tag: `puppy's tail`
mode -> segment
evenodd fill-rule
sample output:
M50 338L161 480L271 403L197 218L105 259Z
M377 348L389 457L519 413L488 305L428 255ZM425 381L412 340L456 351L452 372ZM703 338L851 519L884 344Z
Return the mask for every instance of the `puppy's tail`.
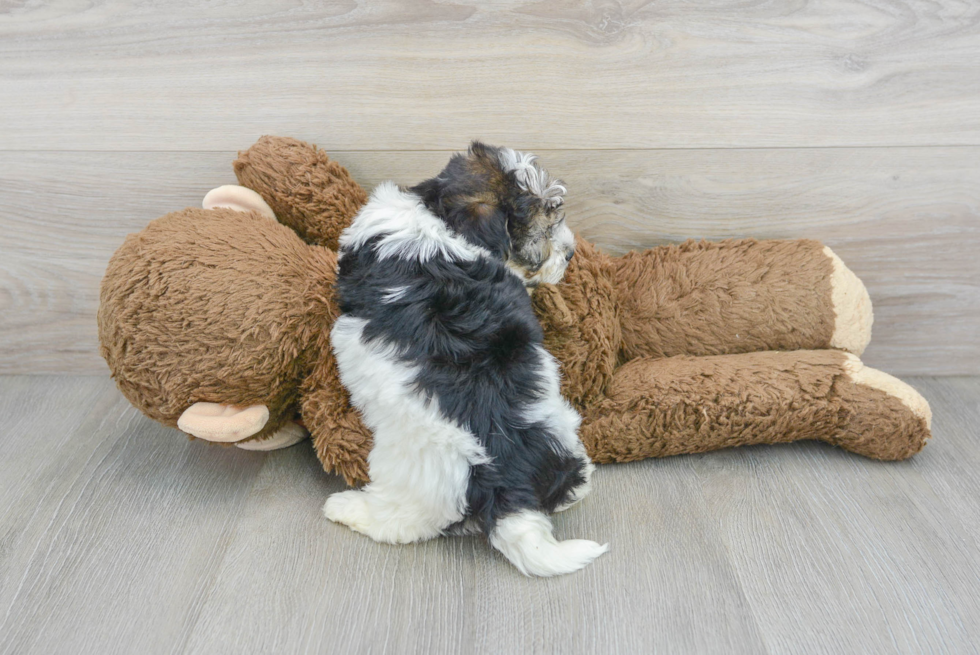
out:
M491 544L498 550L525 575L550 576L571 573L584 567L608 550L608 544L601 545L587 540L569 540L558 542L552 534L552 523L546 515L538 511L525 510L499 519L489 536Z

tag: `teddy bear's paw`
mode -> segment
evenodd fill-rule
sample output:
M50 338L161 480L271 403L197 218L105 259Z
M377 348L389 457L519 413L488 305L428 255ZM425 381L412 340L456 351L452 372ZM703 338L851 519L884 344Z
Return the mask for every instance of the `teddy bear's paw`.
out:
M178 419L177 425L180 430L195 437L208 441L226 443L241 441L258 433L269 420L269 409L263 405L256 405L243 408L231 405L203 402L198 402L186 409Z
M203 209L228 208L243 212L255 212L276 221L276 216L271 208L259 194L254 191L243 186L235 185L224 185L211 190L207 193L202 203Z
M927 428L931 430L932 413L929 403L919 392L906 383L882 371L865 366L858 357L848 354L843 366L844 370L853 382L882 391L898 399L917 417L924 420Z
M832 348L844 350L858 355L862 354L870 341L873 321L873 311L870 297L863 283L830 248L825 247L823 253L832 260L833 271L831 276L832 298L833 308L836 316L835 325L830 344Z
M272 434L264 438L243 441L235 444L238 448L254 451L269 451L287 448L300 442L307 438L309 434L303 427L294 422L290 421L285 424L278 430Z

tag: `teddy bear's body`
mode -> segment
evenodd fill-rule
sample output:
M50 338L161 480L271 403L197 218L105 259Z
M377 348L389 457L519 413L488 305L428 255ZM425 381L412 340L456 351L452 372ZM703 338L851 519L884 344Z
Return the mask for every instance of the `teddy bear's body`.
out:
M593 459L600 462L625 461L749 444L819 439L877 459L902 459L919 451L929 435L929 405L912 388L886 374L863 367L857 356L870 340L871 308L865 288L834 254L815 241L728 241L717 244L693 242L610 258L581 239L562 284L541 286L533 295L534 306L544 328L547 347L563 365L563 392L583 415L581 437ZM126 241L110 262L103 282L99 319L101 350L125 396L149 416L170 426L202 426L196 434L219 441L262 444L301 415L325 469L339 471L351 484L367 481L371 438L340 383L327 335L339 311L333 298L337 239L367 196L342 168L307 143L265 136L234 164L239 181L262 196L264 210L189 209L162 217Z

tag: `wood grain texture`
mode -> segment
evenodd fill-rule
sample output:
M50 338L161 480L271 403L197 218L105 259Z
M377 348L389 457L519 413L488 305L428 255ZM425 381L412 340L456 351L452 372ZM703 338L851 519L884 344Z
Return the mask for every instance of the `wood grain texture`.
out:
M911 380L933 403L935 437L915 459L900 464L870 461L817 443L762 447L599 467L594 492L581 505L555 518L557 535L608 540L611 551L581 572L555 579L525 579L481 538L443 538L412 546L384 546L327 521L319 511L327 495L344 487L339 479L324 474L307 443L268 455L192 442L137 415L103 377L0 377L0 442L6 450L0 468L0 654L113 653L466 653L537 652L801 653L824 652L974 653L980 640L980 564L976 560L980 521L975 478L974 427L980 420L980 378Z
M536 148L616 148L907 145L980 145L980 6L970 0L808 1L748 3L739 0L638 2L355 2L300 3L287 1L190 3L63 0L49 3L6 2L0 8L0 125L0 149L97 150L232 150L266 132L321 139L325 148L362 150L455 148L474 136Z
M75 379L1 377L0 386L4 456L0 462L3 542L0 587L0 653L106 653L169 652L187 639L198 615L200 600L213 581L253 479L265 458L233 448L209 447L149 421L129 405L106 377Z
M568 221L584 235L613 253L696 237L818 238L831 246L868 285L876 309L874 337L864 361L895 374L980 374L980 217L980 148L957 148L676 150L656 151L544 151L541 160L569 184ZM102 372L106 368L98 355L95 321L99 282L109 257L125 236L166 212L197 204L209 188L234 181L230 166L235 153L95 153L0 153L0 372ZM407 184L437 173L450 153L442 152L331 152L367 188L386 178Z
M941 438L952 443L950 448L929 448L924 452L926 456L912 460L912 467L933 487L944 502L963 521L968 533L966 539L972 541L980 553L980 477L976 473L980 468L980 454L977 417L980 417L980 392L977 381L973 378L945 378L931 381L920 390L931 404L935 416L940 417L942 427Z
M613 542L612 552L579 575L543 580L525 578L479 538L442 539L398 548L378 544L325 520L319 510L328 494L344 488L338 479L326 480L307 448L298 448L270 460L254 490L236 541L229 550L227 564L205 605L188 650L192 653L286 652L379 653L659 652L730 653L741 647L758 653L764 645L731 571L727 555L703 509L700 489L680 459L651 468L629 467L599 472L593 495L578 508L555 518L557 533L563 538L580 537ZM726 617L708 632L702 623L704 616ZM630 530L631 516L644 516L642 530ZM256 599L256 588L280 590ZM627 498L617 497L620 489L632 489Z
M885 652L902 653L955 652L976 640L974 630L980 615L980 565L975 558L976 545L962 519L908 462L887 464L867 461L811 443L795 449L773 448L729 451L716 458L705 457L698 466L710 512L715 518L731 554L738 579L772 653L847 652ZM940 445L944 430L939 425L935 442L921 456L927 460ZM804 606L799 603L801 591L807 598Z

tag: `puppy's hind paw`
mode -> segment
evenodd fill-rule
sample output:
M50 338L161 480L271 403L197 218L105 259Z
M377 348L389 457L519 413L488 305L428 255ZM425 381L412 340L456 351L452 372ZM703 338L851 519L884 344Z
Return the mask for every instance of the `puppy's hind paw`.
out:
M544 567L537 571L529 570L532 575L546 576L559 575L576 571L585 567L598 557L607 552L609 548L608 544L599 544L590 540L575 539L558 542L554 555L550 562L546 562Z
M550 576L570 573L583 568L608 550L608 544L601 545L593 541L576 539L557 542L551 532L551 523L546 516L536 511L524 511L500 519L490 536L491 544L498 550L525 575Z
M343 524L358 532L365 534L369 533L371 517L365 492L357 490L350 490L333 494L328 498L323 508L324 515L331 521Z

